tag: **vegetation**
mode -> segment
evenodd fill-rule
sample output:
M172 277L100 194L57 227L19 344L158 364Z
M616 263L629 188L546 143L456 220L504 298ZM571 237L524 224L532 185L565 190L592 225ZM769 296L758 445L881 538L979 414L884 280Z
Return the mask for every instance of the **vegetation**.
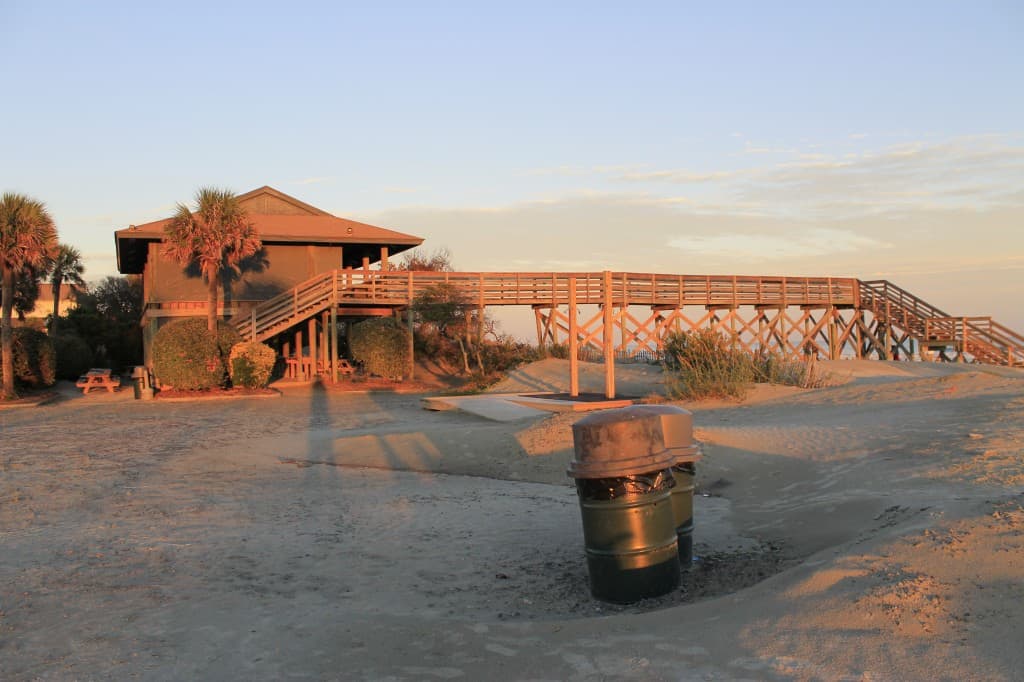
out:
M408 332L393 318L374 318L359 323L352 326L349 337L349 347L353 360L359 362L367 373L391 379L399 380L407 374L410 360Z
M75 380L93 367L93 352L86 341L74 334L61 334L54 336L50 336L56 354L56 378L64 380Z
M275 350L265 344L257 342L241 342L231 347L229 367L232 385L237 387L254 388L265 388L269 383L277 358Z
M56 334L59 321L59 307L61 290L64 283L74 286L85 287L85 282L82 276L84 272L84 266L81 260L81 254L79 250L72 246L60 243L48 271L49 281L52 287L53 301L53 307L49 330L51 335Z
M15 282L14 291L13 313L17 315L19 322L25 322L27 315L35 311L37 301L40 293L39 288L42 278L36 269L27 266Z
M41 331L26 327L20 327L12 330L12 358L10 374L3 372L2 376L5 383L9 377L18 386L31 389L37 389L53 385L56 379L56 364L54 346L49 337Z
M417 249L406 252L393 268L399 270L445 272L450 272L454 271L450 253L447 249L442 248L430 253Z
M216 331L212 333L201 318L187 318L172 322L161 328L154 337L152 349L154 373L162 384L184 390L206 390L227 385L228 376L227 363L232 347L241 340L237 332L226 323L220 322Z
M666 388L671 398L694 400L712 397L742 399L754 383L767 383L812 388L828 385L831 375L819 373L813 360L805 362L789 359L778 353L765 350L752 355L741 348L727 336L715 330L706 328L683 332L674 332L665 337L664 364L667 373Z
M486 373L482 349L484 331L486 324L475 305L469 301L455 284L440 283L425 288L414 299L412 308L419 322L419 334L433 349L434 353L443 357L453 347L458 347L463 373L471 375L470 356L475 360L478 372Z
M254 226L234 194L227 190L205 187L196 193L196 209L193 213L185 204L178 204L176 213L166 228L163 254L186 267L194 266L198 268L208 287L207 307L207 329L214 333L217 329L217 310L222 279L225 272L238 274L242 261L259 253L262 245Z
M668 374L665 381L667 391L672 398L691 400L714 397L740 399L744 397L755 377L750 355L732 344L726 336L712 329L699 329L687 332L673 332L666 337L664 349L665 357L664 363Z
M94 366L110 367L118 371L130 366L142 364L142 331L138 324L142 313L142 291L141 280L137 277L117 277L112 276L104 279L96 285L79 291L76 307L71 309L61 319L59 336L73 335L83 339L94 355Z
M0 199L0 307L2 311L0 315L0 372L3 376L2 387L2 398L15 398L15 372L13 351L14 337L11 317L13 308L16 283L28 273L41 271L57 250L57 233L53 221L43 203L20 194L6 193Z

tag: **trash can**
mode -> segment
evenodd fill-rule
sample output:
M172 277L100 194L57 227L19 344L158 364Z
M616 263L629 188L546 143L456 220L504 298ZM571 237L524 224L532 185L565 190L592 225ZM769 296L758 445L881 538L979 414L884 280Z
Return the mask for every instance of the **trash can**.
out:
M671 496L674 479L670 468L676 456L665 449L660 418L656 415L639 413L633 407L594 413L573 425L575 457L566 473L575 480L580 505L591 593L598 599L616 603L631 603L644 598L660 596L674 590L680 582L679 552Z
M692 543L694 523L693 518L693 501L695 470L695 462L701 458L700 450L693 438L693 427L692 414L688 411L678 407L666 405L647 405L634 408L641 413L655 415L660 419L665 446L675 457L672 468L675 484L672 491L672 505L675 519L681 568L686 571L693 563Z
M144 366L134 366L132 376L135 399L149 399L153 398L153 389L148 368Z

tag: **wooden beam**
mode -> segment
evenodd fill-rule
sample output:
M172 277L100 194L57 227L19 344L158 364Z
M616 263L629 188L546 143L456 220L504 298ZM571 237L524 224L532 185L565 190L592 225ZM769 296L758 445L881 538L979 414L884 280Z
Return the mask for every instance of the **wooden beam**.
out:
M616 395L615 381L613 323L612 275L611 271L604 271L603 307L603 345L605 368L605 394L607 399L614 399Z
M568 281L569 301L569 353L570 375L570 396L576 398L579 394L579 370L578 347L577 302L576 277L570 276Z

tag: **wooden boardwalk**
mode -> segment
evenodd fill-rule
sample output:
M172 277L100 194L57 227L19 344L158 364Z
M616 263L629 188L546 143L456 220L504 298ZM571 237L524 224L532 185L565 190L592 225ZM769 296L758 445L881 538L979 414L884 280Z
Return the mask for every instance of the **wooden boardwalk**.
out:
M864 281L855 278L665 274L620 272L457 272L345 270L326 272L256 306L249 314L231 321L250 340L265 340L309 324L309 340L315 340L318 318L322 330L334 329L331 318L402 314L420 294L441 286L450 287L463 300L482 311L491 306L530 306L535 312L538 343L562 343L609 358L659 353L668 331L706 328L718 329L752 352L763 348L790 356L906 358L921 356L1024 367L1024 336L986 317L955 317L885 280ZM321 331L320 347L335 343Z

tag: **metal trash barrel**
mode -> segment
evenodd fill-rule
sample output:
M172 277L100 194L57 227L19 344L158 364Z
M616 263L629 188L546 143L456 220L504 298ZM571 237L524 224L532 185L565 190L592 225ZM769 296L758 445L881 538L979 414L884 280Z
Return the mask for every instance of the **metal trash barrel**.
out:
M693 502L695 471L695 462L701 458L699 448L693 439L693 425L692 414L686 410L678 407L666 405L647 405L634 408L641 413L655 415L660 419L665 446L674 456L672 470L675 482L672 492L672 504L676 527L678 547L681 567L686 571L693 563L693 531L694 527Z
M135 399L152 399L154 395L153 387L148 368L144 366L134 366L132 376Z
M678 587L680 579L679 555L671 495L674 479L670 468L676 456L665 450L660 418L656 415L640 413L631 407L595 413L573 424L575 458L566 473L575 480L580 504L591 592L598 599L616 603L628 603L665 594Z

